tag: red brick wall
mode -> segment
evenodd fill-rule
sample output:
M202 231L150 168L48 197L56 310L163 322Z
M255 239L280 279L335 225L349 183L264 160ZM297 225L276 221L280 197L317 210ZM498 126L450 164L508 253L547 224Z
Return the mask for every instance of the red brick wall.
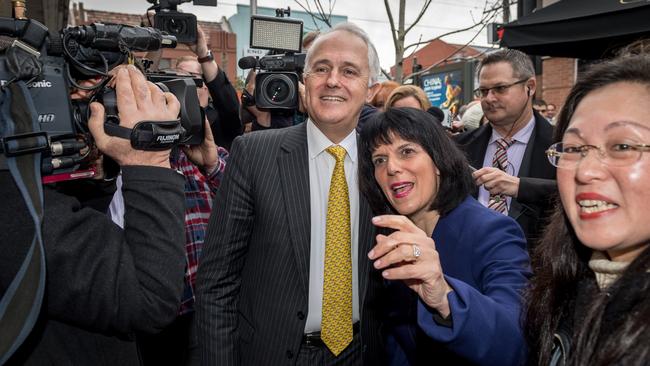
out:
M449 62L455 57L470 57L478 55L480 52L470 46L465 47L459 53L458 50L462 45L449 44L441 40L434 40L420 49L411 56L403 59L403 72L404 76L410 75L412 70L413 57L416 57L418 64L422 65L424 69L432 65L437 63L441 60L447 58ZM390 72L393 77L395 74L395 66L392 66ZM404 54L410 54L411 50L409 50ZM458 51L458 55L454 54Z
M564 101L575 81L575 59L569 58L548 58L543 61L543 69L542 98L548 103L552 103L556 105L558 110L562 107Z
M233 84L236 79L236 34L223 31L221 27L220 23L199 21L199 25L206 35L208 46L211 50L217 63L226 73ZM78 8L75 3L73 6L74 20L74 24L79 25L89 24L94 22L113 23L139 26L143 23L148 24L146 17L142 15L84 9L82 3ZM174 49L164 49L161 58L170 60L171 67L175 66L175 59L182 56L189 55L193 55L186 45L180 44Z

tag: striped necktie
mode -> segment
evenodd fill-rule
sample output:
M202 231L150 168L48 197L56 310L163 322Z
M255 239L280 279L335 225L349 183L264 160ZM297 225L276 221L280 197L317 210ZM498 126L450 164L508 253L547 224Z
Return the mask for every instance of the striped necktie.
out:
M336 159L330 185L326 222L326 239L321 326L321 339L334 355L338 356L351 342L353 337L352 310L352 276L351 253L350 206L348 191L344 168L344 159L347 152L342 146L331 146L326 151Z
M507 149L515 142L513 140L502 138L496 141L497 148L493 157L492 166L505 172L508 165ZM503 214L507 214L508 209L506 196L503 194L497 194L493 195L491 194L489 198L488 205L487 207Z

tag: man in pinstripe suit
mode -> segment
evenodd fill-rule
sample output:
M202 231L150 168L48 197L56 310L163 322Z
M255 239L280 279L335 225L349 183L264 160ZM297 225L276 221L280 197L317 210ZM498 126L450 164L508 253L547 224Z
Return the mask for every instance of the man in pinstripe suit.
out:
M355 129L363 103L370 100L376 90L379 67L376 51L363 30L350 23L343 23L319 37L308 51L305 72L306 97L304 101L311 117L306 123L283 129L263 131L239 137L233 143L229 165L216 197L197 280L197 327L203 365L350 365L359 364L378 365L384 363L377 319L377 291L381 283L379 273L373 270L366 256L375 241L369 206L359 194L357 182L357 145ZM344 158L345 177L349 190L352 278L352 308L353 336L350 344L336 356L320 338L324 273L325 231L329 186L336 159L324 150L333 145L343 146L347 153Z

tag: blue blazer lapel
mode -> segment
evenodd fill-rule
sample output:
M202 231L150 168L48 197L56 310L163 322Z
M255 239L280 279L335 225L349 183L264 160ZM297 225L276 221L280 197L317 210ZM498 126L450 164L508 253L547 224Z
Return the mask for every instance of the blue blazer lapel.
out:
M308 293L310 249L310 197L309 174L307 140L306 131L306 123L292 128L286 128L286 137L281 146L282 152L278 158L278 163L283 194L284 210L287 216L291 236L290 240L293 247L300 278L306 294Z

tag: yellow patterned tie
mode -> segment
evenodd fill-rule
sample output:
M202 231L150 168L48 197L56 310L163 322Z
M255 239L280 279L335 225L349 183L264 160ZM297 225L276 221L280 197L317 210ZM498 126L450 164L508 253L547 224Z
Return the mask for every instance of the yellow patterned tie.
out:
M342 146L331 146L327 150L336 160L330 186L326 223L326 241L324 275L322 312L321 331L321 338L334 355L338 356L350 343L353 337L352 310L352 276L351 253L350 210L348 191L344 168L344 159L347 152Z

